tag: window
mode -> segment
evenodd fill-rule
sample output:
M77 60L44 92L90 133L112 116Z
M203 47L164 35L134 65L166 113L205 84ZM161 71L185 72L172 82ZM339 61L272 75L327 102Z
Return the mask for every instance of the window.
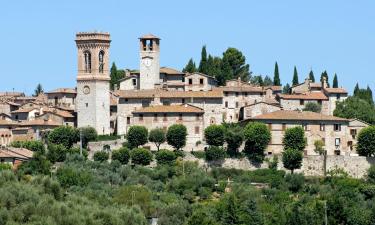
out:
M300 99L300 105L304 105L304 100L302 99Z
M282 131L285 131L286 129L286 124L284 123L282 123Z
M199 134L200 130L199 126L196 126L195 129L195 134Z
M225 101L225 107L228 108L228 103L229 102Z
M302 124L303 129L306 131L308 130L308 125L306 124Z
M143 114L139 114L139 121L143 121Z
M54 98L54 104L57 105L58 105L58 97L56 95Z
M200 78L200 85L203 85L204 83L204 79L202 78Z
M337 131L341 131L341 124L334 124L334 131L339 132Z
M236 102L235 104L237 109L239 106L239 102Z
M84 54L85 68L85 72L87 73L91 73L91 53L89 51L85 51Z
M167 121L167 114L165 112L163 115L163 121Z
M348 141L347 144L350 150L353 150L353 142L352 141Z
M338 147L340 146L340 142L341 142L340 138L335 138L335 146Z
M130 117L127 117L127 123L129 126L130 122Z
M104 51L100 51L99 54L99 73L103 73L104 69Z
M185 104L185 100L186 99L182 98L182 104Z
M237 98L239 96L239 92L237 92L235 94Z
M15 115L15 119L18 120L19 119L18 115Z
M137 84L137 80L136 79L132 79L133 86L136 86Z
M85 103L86 107L88 107L88 103Z
M339 95L341 94L337 94L336 98L338 99L336 100L339 100L341 96Z
M322 100L318 100L318 104L321 105L322 105Z
M154 121L157 121L158 119L158 115L156 114L154 114Z
M198 114L196 114L196 120L199 121L200 119L200 115Z
M163 105L170 105L170 101L168 100L164 100L163 103Z
M320 124L320 131L325 131L325 124Z
M224 96L228 96L228 92L224 92Z
M185 77L182 77L182 82L185 82Z
M179 120L182 121L183 119L183 118L182 114L179 114Z
M193 81L190 77L188 80L188 84L191 85L192 85Z
M244 94L246 98L248 95L248 93L246 92Z
M350 133L353 138L355 138L355 137L357 134L357 130L355 129L350 129Z
M149 106L150 102L146 100L142 100L142 107L148 107Z

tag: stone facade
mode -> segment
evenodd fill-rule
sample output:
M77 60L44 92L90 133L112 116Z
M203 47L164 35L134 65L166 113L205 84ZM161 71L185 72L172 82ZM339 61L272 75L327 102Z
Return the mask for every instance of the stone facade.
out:
M140 89L154 89L156 85L160 85L160 73L159 75L160 69L160 53L159 38L155 36L151 35L145 35L140 38Z

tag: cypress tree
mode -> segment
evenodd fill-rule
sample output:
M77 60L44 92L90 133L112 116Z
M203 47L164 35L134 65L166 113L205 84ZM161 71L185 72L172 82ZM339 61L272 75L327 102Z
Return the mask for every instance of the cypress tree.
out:
M367 87L366 91L367 93L367 97L369 100L369 102L373 104L374 103L373 100L373 96L371 88L368 86Z
M213 68L214 66L213 57L209 54L207 62L207 75L213 75L214 68Z
M314 74L312 70L310 70L309 77L309 79L313 82L315 82L315 79Z
M281 84L280 78L279 75L279 71L278 64L276 61L274 71L274 76L273 85L280 86Z
M356 96L357 96L360 89L359 86L358 82L357 81L355 88L354 87L354 91L353 95Z
M115 62L113 62L110 70L110 89L113 90L114 90L115 83L116 85L118 81L117 71L117 68Z
M333 84L332 87L334 88L338 88L338 82L337 75L335 72L333 80Z
M195 63L192 58L188 61L188 63L182 71L185 72L192 73L197 71L197 69Z
M34 91L34 92L33 96L36 97L40 94L44 93L44 91L42 85L39 83Z
M207 74L208 70L207 65L208 67L207 63L208 65L207 60L208 60L207 57L207 53L205 44L202 48L201 55L201 60L199 66L199 72L206 74Z
M292 83L293 86L299 84L298 77L298 73L295 65L294 67L294 71Z

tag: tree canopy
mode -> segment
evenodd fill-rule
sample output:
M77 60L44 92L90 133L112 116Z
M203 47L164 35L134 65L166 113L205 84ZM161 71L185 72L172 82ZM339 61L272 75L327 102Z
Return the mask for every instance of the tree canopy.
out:
M298 74L296 66L294 66L293 78L292 82L292 86L294 86L298 84L299 84Z
M279 63L275 62L274 75L273 81L273 85L277 86L281 86L281 82L279 72L278 64Z
M367 101L361 98L357 97L349 97L343 101L337 102L336 107L334 111L334 116L336 116L349 119L352 118L356 118L371 124L375 124L375 110L374 106Z

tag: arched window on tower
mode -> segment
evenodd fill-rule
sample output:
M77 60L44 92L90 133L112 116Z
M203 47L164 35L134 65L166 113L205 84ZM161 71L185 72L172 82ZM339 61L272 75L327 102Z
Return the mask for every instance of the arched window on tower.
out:
M85 72L87 73L91 73L91 53L89 51L85 51L84 53L85 67Z
M104 67L104 51L100 51L99 54L99 73L103 73Z

